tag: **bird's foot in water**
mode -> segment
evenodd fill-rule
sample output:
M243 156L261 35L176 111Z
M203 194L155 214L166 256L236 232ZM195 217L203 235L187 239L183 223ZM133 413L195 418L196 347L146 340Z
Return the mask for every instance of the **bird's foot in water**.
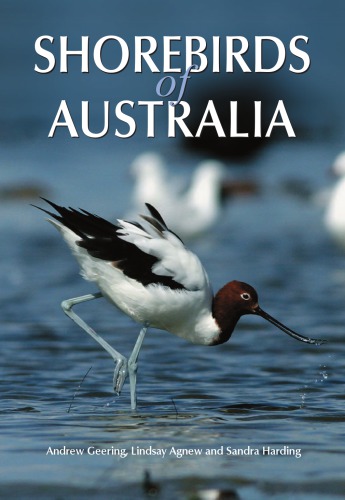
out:
M114 392L119 396L121 392L124 383L127 377L128 373L128 363L127 359L124 357L121 359L117 360L114 372L113 381Z

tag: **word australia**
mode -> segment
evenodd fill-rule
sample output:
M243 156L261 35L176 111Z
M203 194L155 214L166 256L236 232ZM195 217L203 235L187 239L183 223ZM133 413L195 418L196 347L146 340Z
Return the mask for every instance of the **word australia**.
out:
M227 124L221 121L213 100L209 100L204 110L199 125L191 131L186 122L191 111L190 105L185 101L181 101L177 104L172 101L139 101L123 100L111 106L110 101L104 101L102 105L97 105L97 110L93 105L92 114L97 117L97 127L91 123L89 101L81 101L81 109L76 110L74 118L66 100L62 100L59 106L48 135L49 139L54 137L57 129L63 129L72 138L77 138L83 135L94 139L101 138L109 134L124 139L132 137L137 131L137 123L145 127L144 134L149 138L155 137L156 129L162 130L162 123L166 122L166 132L168 137L175 137L177 129L186 137L200 137L205 128L213 128L218 137L228 137L232 138L249 137L250 133L245 130L238 130L238 116L242 113L237 101L228 101L230 119ZM262 101L253 101L253 123L250 128L253 137L270 137L275 127L283 127L288 137L296 137L283 101L279 99L277 103L268 127L263 127L262 120ZM159 127L155 125L159 120Z

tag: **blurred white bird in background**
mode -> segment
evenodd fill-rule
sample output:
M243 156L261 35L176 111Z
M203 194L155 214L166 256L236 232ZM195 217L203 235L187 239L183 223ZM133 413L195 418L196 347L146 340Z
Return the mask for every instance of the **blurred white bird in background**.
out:
M326 227L336 242L345 248L345 152L341 152L336 158L332 166L332 172L340 178L331 192L325 214L325 223Z
M194 171L188 186L185 177L169 175L161 156L152 152L140 154L134 161L131 167L131 172L134 178L134 186L132 200L132 209L135 214L147 202L157 207L161 212L163 217L169 219L171 229L180 235L182 239L190 239L201 235L211 228L222 213L224 200L232 196L250 194L257 191L257 186L253 181L229 179L226 167L220 162L215 160L203 160Z

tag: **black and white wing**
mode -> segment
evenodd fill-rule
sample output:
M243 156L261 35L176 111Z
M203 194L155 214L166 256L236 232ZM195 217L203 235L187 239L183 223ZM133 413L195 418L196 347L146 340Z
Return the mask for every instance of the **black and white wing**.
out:
M88 268L88 260L85 256L85 251L91 259L99 259L107 262L121 271L128 277L146 286L151 285L157 285L166 286L172 289L195 291L209 288L208 277L198 257L186 248L178 236L169 230L160 214L153 206L145 204L151 215L141 215L142 223L119 220L114 224L83 209L65 208L45 199L43 199L55 209L56 213L38 207L54 219L49 219L59 230L79 262L85 277L97 281Z

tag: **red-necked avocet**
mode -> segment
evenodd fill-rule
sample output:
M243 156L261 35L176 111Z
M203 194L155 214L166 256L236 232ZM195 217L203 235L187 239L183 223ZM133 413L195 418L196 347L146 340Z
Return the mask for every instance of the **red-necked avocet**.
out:
M126 378L129 374L132 408L136 409L136 384L137 362L141 346L148 327L165 330L196 344L212 346L228 341L240 317L247 314L254 314L262 317L295 339L311 344L320 344L325 341L303 336L293 331L262 310L258 303L258 294L252 286L238 281L230 281L213 296L208 276L198 257L184 246L180 238L167 227L162 217L153 206L146 204L150 215L141 215L141 223L118 220L116 225L86 211L62 207L43 198L57 213L40 208L53 218L48 220L59 230L79 263L83 277L96 283L100 292L69 299L62 302L64 312L99 343L112 357L115 363L114 390L119 394ZM128 360L101 337L72 310L74 305L101 297L105 298L142 326L133 350Z

